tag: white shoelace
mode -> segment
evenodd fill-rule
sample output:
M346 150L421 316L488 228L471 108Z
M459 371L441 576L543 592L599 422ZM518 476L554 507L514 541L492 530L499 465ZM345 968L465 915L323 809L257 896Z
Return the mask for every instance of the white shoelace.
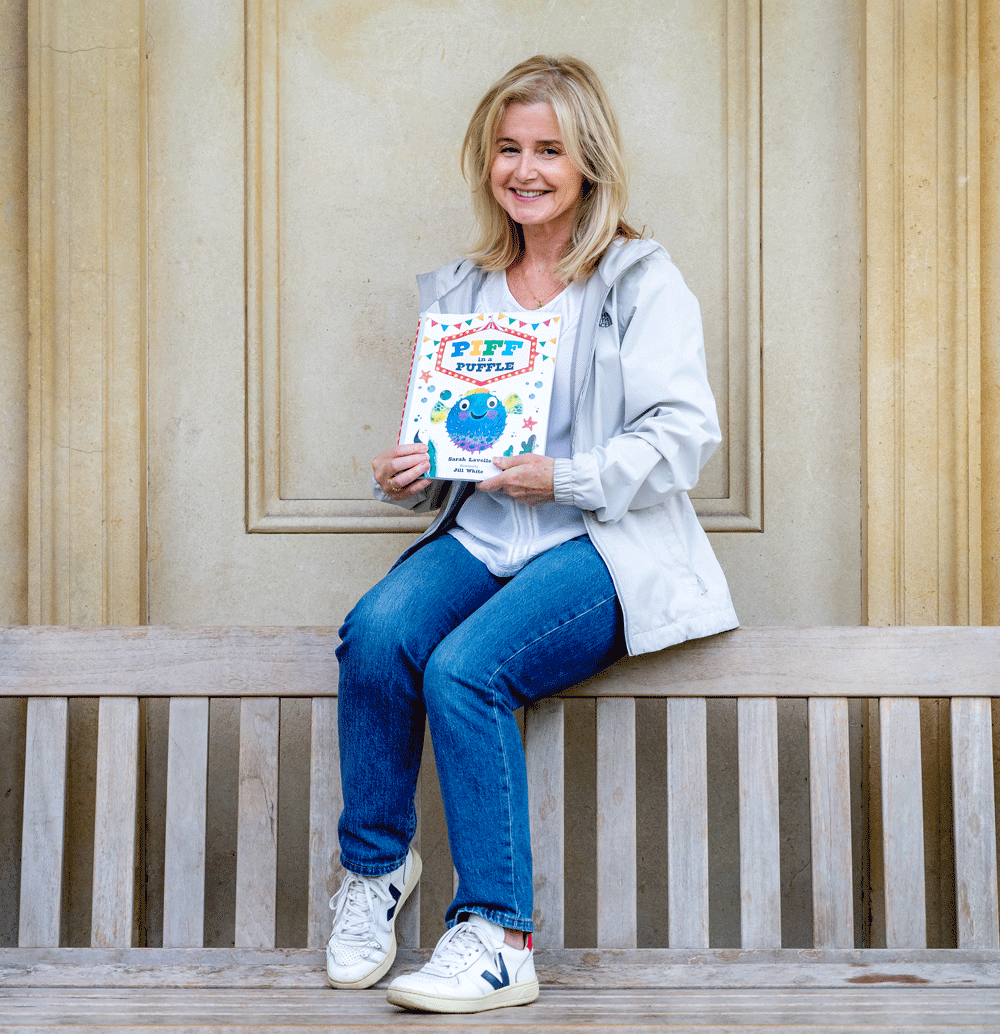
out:
M437 976L450 976L462 969L485 948L494 962L498 949L484 930L467 922L457 924L440 939L430 960L423 968L423 972Z
M373 939L375 920L376 898L388 904L391 898L388 888L382 880L353 875L342 884L330 901L330 908L334 910L333 932L339 940L365 944Z

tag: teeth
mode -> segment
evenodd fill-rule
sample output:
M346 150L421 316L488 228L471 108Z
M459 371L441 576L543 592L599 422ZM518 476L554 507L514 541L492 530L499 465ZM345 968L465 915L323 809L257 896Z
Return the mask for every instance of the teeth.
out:
M535 197L540 196L546 192L541 190L537 191L533 191L517 190L515 187L514 191L518 196L527 197Z

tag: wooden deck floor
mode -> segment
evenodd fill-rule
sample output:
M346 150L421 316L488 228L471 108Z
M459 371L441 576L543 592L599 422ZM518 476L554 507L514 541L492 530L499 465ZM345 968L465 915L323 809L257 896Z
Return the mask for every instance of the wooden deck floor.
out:
M993 990L926 989L920 986L842 990L599 990L545 989L537 1003L467 1018L405 1013L386 1004L382 991L331 991L294 989L5 989L0 992L0 1031L22 1034L53 1029L140 1034L201 1034L210 1030L236 1034L293 1034L323 1030L347 1034L381 1029L396 1032L475 1031L628 1032L632 1034L694 1030L706 1034L805 1031L817 1034L851 1031L903 1034L939 1032L978 1034L1000 1031L1000 992Z
M538 951L538 967L543 990L538 1003L469 1017L410 1014L387 1005L383 990L334 991L324 986L323 954L314 950L235 952L224 949L175 950L153 949L0 949L0 1032L80 1031L89 1034L209 1034L301 1034L323 1030L346 1034L384 1030L396 1032L473 1031L614 1032L678 1032L758 1034L797 1031L825 1034L853 1031L883 1034L1000 1033L1000 959L996 953L944 952L896 953L893 963L876 953L807 951L605 952ZM396 971L417 965L427 953L401 950Z

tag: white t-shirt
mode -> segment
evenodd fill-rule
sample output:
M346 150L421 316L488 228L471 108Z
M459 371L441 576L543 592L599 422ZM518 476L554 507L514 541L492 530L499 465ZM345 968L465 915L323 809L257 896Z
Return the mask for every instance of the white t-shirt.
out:
M571 505L549 503L532 506L517 502L504 492L483 492L476 490L465 502L458 513L456 526L449 531L497 577L509 577L516 573L532 558L559 544L586 533L581 510ZM570 380L585 281L575 281L544 306L545 311L560 314L562 326L558 348L545 454L553 458L569 458L571 454L571 411ZM527 321L535 313L526 312L510 293L504 270L488 273L480 299L480 309L516 314L524 313Z

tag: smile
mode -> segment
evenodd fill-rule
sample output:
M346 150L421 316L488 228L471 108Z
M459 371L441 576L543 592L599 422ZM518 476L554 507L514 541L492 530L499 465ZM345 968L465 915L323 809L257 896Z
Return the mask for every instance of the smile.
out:
M549 192L548 191L538 190L534 191L520 190L516 188L511 188L514 194L519 197L530 199L541 196Z

